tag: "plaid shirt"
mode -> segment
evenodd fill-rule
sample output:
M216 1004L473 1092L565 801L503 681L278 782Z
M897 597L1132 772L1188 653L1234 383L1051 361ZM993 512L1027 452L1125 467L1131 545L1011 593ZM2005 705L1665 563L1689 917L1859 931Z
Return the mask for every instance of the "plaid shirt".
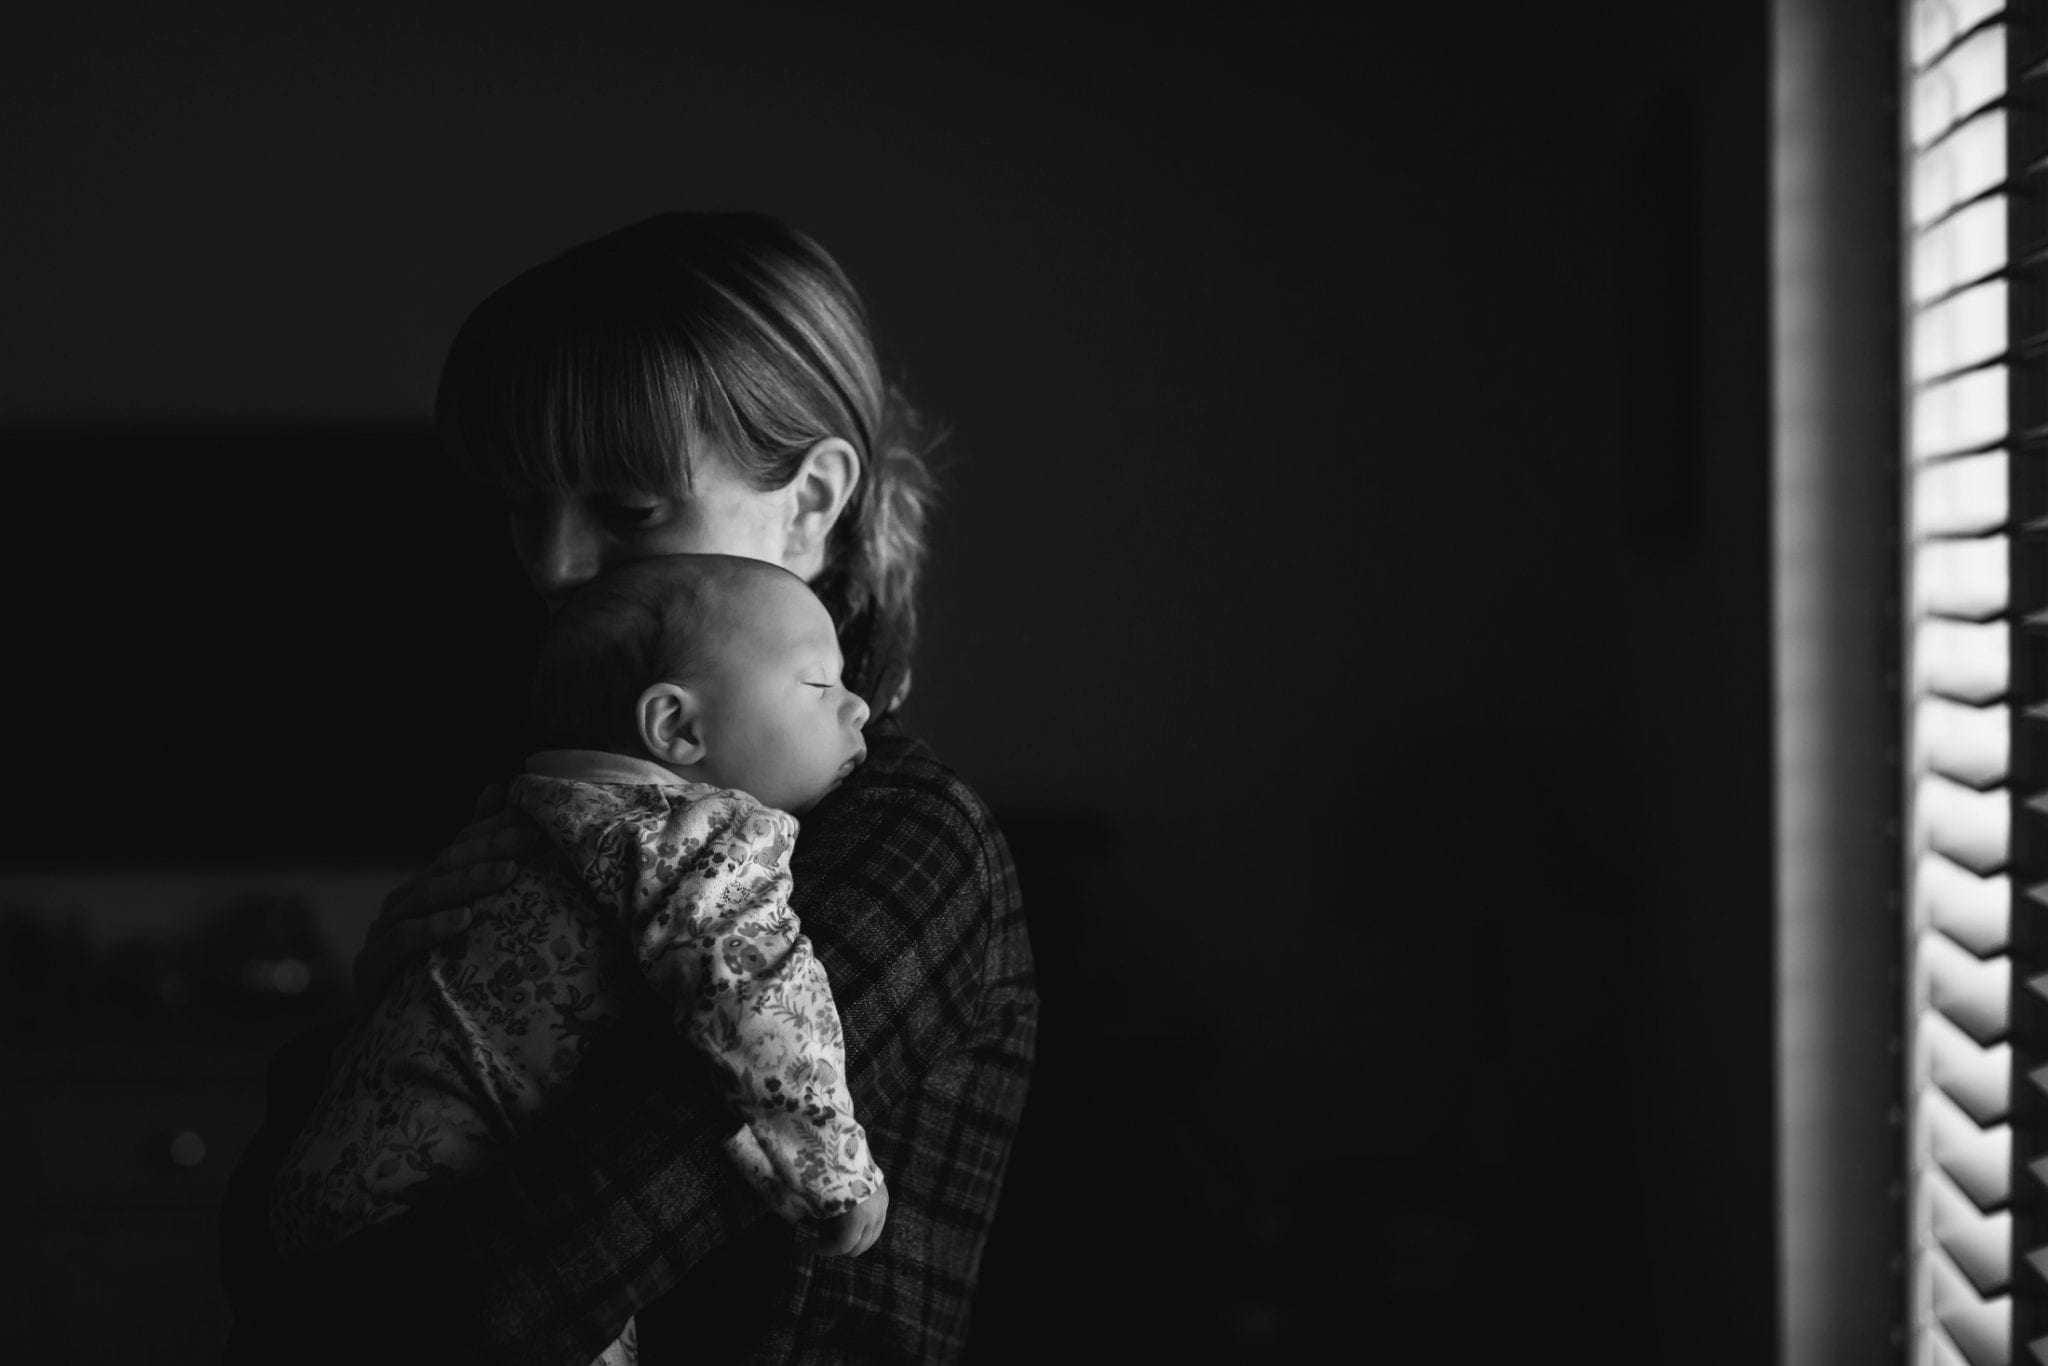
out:
M978 797L889 717L870 726L868 762L804 820L793 863L794 907L826 968L844 1028L853 1101L892 1194L886 1231L860 1259L812 1257L729 1169L719 1143L735 1122L719 1108L702 1068L655 1007L594 1045L561 1110L518 1139L496 1164L405 1214L286 1267L276 1264L260 1217L271 1171L318 1093L335 1029L302 1040L273 1063L267 1124L238 1167L223 1215L223 1271L236 1321L226 1361L480 1360L585 1366L637 1314L643 1362L951 1362L962 1352L979 1262L1025 1097L1039 1006L1015 873L1003 838Z

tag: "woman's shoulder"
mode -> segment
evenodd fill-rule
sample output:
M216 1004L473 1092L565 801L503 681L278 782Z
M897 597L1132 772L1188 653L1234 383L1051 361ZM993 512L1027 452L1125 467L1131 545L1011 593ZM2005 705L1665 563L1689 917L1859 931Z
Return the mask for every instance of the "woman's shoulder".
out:
M803 821L796 859L816 871L847 866L849 860L933 875L948 867L983 885L1005 882L1011 857L995 816L982 796L926 743L892 722L869 728L867 760Z
M891 726L869 729L867 760L805 818L794 850L792 907L818 940L832 944L835 988L865 952L876 962L893 961L910 945L924 972L992 935L1006 945L1022 931L1014 861L993 812L978 792L922 740ZM987 964L978 949L958 961L979 982Z
M847 804L917 810L936 816L945 815L973 829L999 837L996 819L981 795L924 741L895 725L872 728L867 736L868 757L840 791L854 801Z

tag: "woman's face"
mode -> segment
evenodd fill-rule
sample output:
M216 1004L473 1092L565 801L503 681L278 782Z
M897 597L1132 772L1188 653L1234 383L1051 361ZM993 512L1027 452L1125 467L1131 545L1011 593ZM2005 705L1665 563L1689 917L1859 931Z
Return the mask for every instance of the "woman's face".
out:
M679 553L721 553L768 561L802 572L789 556L792 489L762 491L749 486L724 459L713 456L698 461L689 494L589 488L566 493L505 488L515 551L533 586L551 613L570 592L608 567L643 557Z

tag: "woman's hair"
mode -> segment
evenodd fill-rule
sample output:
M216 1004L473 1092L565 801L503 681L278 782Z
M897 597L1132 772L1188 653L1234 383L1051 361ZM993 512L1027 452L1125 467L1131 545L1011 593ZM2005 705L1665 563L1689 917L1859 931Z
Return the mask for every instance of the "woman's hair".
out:
M456 465L477 478L538 490L600 489L689 491L694 464L708 444L759 490L785 487L814 443L834 436L848 441L861 459L860 478L828 541L822 571L813 584L843 632L852 618L866 618L864 646L905 676L916 630L916 601L934 485L926 460L933 444L914 409L882 374L864 305L848 276L822 247L800 231L761 214L667 213L582 244L518 276L477 306L455 337L441 375L435 417Z
M755 575L787 575L781 567L728 555L679 554L647 557L612 567L576 589L550 618L531 684L528 745L534 749L594 748L629 754L641 753L637 711L638 697L657 681L693 682L717 658L723 643L747 628L747 590Z

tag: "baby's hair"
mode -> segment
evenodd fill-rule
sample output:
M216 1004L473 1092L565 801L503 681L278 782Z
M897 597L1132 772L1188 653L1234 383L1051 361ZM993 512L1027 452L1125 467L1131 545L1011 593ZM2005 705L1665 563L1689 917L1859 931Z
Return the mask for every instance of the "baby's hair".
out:
M916 601L935 486L926 460L938 439L881 369L865 305L847 274L813 238L762 214L666 213L584 243L518 276L481 303L458 331L441 375L435 417L456 465L478 478L542 492L577 489L688 491L694 462L707 441L759 490L785 487L816 442L833 436L849 441L862 462L859 481L828 542L823 569L813 585L842 628L849 616L872 613L880 654L906 664L916 639Z
M769 562L728 555L682 554L637 559L608 570L577 589L554 614L543 642L530 694L530 745L537 750L581 748L642 755L635 704L645 688L659 681L689 682L698 677L717 642L745 627L747 607L742 591L755 574L794 576Z

